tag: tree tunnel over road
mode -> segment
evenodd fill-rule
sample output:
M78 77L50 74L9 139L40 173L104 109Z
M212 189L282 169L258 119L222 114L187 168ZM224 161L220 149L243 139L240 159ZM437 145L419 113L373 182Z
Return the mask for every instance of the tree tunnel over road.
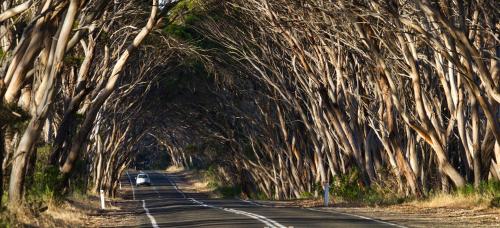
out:
M500 57L497 3L492 0L481 1L421 0L409 2L360 0L352 1L227 0L171 0L131 1L89 0L4 0L0 5L0 153L2 161L0 192L8 189L9 206L49 196L104 189L107 195L116 196L120 180L129 168L148 169L164 169L168 165L205 170L211 174L219 187L236 190L239 196L280 200L318 197L328 184L332 196L346 200L406 199L427 197L433 193L470 189L495 197L500 189Z

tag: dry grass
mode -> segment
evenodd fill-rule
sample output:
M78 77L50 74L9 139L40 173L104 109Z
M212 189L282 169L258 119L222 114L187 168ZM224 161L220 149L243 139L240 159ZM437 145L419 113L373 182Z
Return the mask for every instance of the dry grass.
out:
M416 200L400 204L372 207L360 206L336 205L335 210L348 213L358 214L393 222L412 227L497 227L500 222L500 208L495 208L491 207L491 201L495 195L491 192L482 192L484 193L472 192L462 193L460 191L450 194L441 193L433 195L425 199Z
M62 203L57 205L51 203L48 208L42 210L20 206L11 206L8 211L4 212L4 216L9 216L9 224L15 227L23 227L28 225L38 227L68 227L81 226L85 220L85 214L67 203Z
M473 194L468 195L458 194L437 194L425 200L416 200L408 203L408 204L416 207L425 208L437 208L441 207L454 208L470 208L479 209L488 208L493 197L483 196L485 195Z
M67 224L83 224L84 222L87 218L86 214L79 209L74 207L73 205L66 203L62 204L64 205L57 205L49 206L49 209L45 212L47 216L49 216L56 220L60 220Z
M187 170L181 167L171 166L166 169L169 174L177 176L183 179L183 181L178 183L183 190L184 191L188 192L205 193L209 194L213 196L215 188L209 184L211 180L207 178L206 173L195 170Z
M9 206L8 210L4 211L2 217L4 217L9 220L9 223L15 227L20 226L26 224L32 224L38 226L39 226L40 222L36 219L35 215L27 208L22 206Z
M165 170L169 173L181 172L185 170L183 167L175 166L170 166Z
M71 197L61 202L57 203L52 201L38 207L30 206L32 207L22 206L10 206L9 209L0 214L0 220L4 220L4 223L0 222L0 227L8 225L14 227L88 227L88 224L97 219L89 215L91 214L98 214L99 206L97 199L98 198L93 196L75 198Z

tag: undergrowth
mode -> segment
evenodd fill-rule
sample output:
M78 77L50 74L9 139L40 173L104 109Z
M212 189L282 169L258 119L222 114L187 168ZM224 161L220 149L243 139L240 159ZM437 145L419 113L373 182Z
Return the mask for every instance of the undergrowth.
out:
M473 207L477 206L488 207L500 207L500 182L494 181L481 182L477 188L468 183L465 187L457 189L449 193L431 191L424 193L424 197L420 198L416 198L413 196L408 196L398 191L398 186L395 181L373 182L371 186L367 187L360 183L359 178L359 172L356 170L352 170L344 175L336 176L330 186L330 194L334 202L341 202L368 205L391 205L404 203L408 202L414 205L429 207L449 206L452 207Z
M450 193L444 193L438 192L429 194L426 198L412 202L415 206L432 207L478 207L482 208L493 207L497 208L500 207L500 182L496 181L490 181L486 182L481 182L476 189L472 184L468 184L464 187L456 190Z
M37 159L34 170L31 176L27 176L26 200L27 206L34 207L33 209L46 207L48 205L53 204L57 205L68 195L76 196L76 197L85 195L86 191L86 187L84 179L79 174L72 178L69 184L69 190L64 194L56 190L61 181L60 173L58 167L56 167L49 165L49 160L52 149L50 145L42 145L44 146L37 147L36 158ZM75 166L76 173L78 173L85 168L85 163L80 161Z
M204 177L207 182L208 180L208 187L214 189L214 193L219 196L223 198L232 198L240 196L242 193L242 187L239 185L233 185L226 183L220 175L215 166L209 166L207 170L205 171L204 172Z
M344 175L335 176L330 186L330 194L334 202L346 202L373 205L388 205L402 203L409 199L404 196L404 195L397 192L397 183L391 181L379 182L374 182L369 188L360 183L360 179L358 170L354 169Z

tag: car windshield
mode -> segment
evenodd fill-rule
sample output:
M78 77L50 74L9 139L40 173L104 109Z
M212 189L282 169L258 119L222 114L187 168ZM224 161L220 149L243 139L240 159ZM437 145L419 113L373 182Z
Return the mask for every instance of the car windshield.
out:
M139 173L138 178L145 178L148 177L144 174L140 174Z

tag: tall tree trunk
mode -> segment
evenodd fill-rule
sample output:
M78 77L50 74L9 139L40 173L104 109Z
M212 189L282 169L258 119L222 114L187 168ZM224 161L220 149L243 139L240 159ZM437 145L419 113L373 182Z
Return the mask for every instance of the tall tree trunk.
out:
M53 40L50 53L49 63L44 70L42 81L35 95L35 100L36 104L34 115L31 119L29 124L22 137L15 154L11 175L9 189L9 201L12 206L17 204L21 201L22 197L26 168L26 163L27 159L34 151L35 144L38 139L49 109L51 106L54 95L55 81L62 67L67 44L76 15L78 14L79 0L71 0L68 8L66 14L64 21L56 34L58 40Z
M13 160L10 178L9 189L9 205L13 206L15 205L19 205L23 197L24 184L28 157L33 153L33 146L36 142L40 133L43 122L38 119L33 118L29 123L27 128L24 133L15 152Z

